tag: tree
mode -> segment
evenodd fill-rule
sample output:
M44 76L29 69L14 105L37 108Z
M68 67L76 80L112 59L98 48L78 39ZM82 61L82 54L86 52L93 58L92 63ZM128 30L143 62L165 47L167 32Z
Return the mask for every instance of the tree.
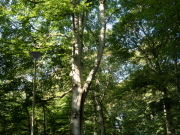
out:
M115 5L116 2L112 2L112 6L113 8L105 13L105 0L99 1L93 1L89 0L77 1L78 0L68 1L70 0L64 1L61 0L57 1L33 1L27 0L25 1L18 0L11 2L0 2L5 5L3 9L3 13L10 19L11 27L6 27L7 29L2 35L1 41L4 47L10 44L17 50L21 48L21 51L25 52L26 56L29 60L27 52L34 50L39 50L45 55L41 58L43 59L47 56L52 56L54 52L56 57L51 59L57 61L58 56L60 56L60 61L65 58L68 62L72 57L72 74L71 78L72 84L72 102L70 130L70 134L82 134L83 130L83 119L84 103L88 90L93 79L99 67L102 56L105 43L105 39L106 25L112 16L114 12L111 15L111 12L117 8ZM92 52L93 48L96 52L97 56L94 64L89 72L89 75L84 76L86 81L83 81L83 65L82 61L84 61L86 52ZM96 41L96 44L84 44L86 39L82 38L85 36L90 33L94 36L99 36L99 40L97 37L93 37L93 40ZM97 19L97 22L93 21L97 26L91 28L91 24L89 22L93 20L93 15L98 17L101 19ZM73 47L72 48L72 56L67 55L65 54L69 54L69 46ZM98 14L97 14L92 10L96 10ZM50 68L53 68L54 65L52 64ZM32 65L32 61L28 64ZM98 6L100 7L98 11ZM8 33L8 28L10 32ZM85 29L87 32L84 32Z
M174 52L172 51L178 48L173 48L172 45L174 41L179 42L178 37L172 39L169 37L175 37L172 35L177 35L177 32L172 28L170 24L174 24L174 27L176 27L177 20L171 19L167 16L177 16L177 12L178 10L176 6L173 6L175 12L170 12L170 3L167 1L162 1L162 8L161 8L153 2L148 1L147 3L140 1L134 1L126 3L126 1L122 1L122 5L124 6L125 13L122 20L115 25L113 35L115 42L114 46L115 54L121 52L121 48L125 48L129 50L129 52L135 52L135 56L132 57L132 59L129 59L132 63L136 65L135 67L139 70L145 69L150 73L152 71L154 77L153 80L154 85L158 91L160 91L162 95L161 104L163 107L166 123L167 134L175 134L175 128L173 122L173 117L172 112L173 104L169 101L174 99L169 99L170 95L167 93L170 93L171 89L168 90L168 86L172 84L174 85L172 71L173 73L173 57L171 57ZM135 86L142 88L146 86L143 85L147 85L147 80L145 84L141 84L141 81L137 78L139 83ZM176 73L176 84L178 90L177 80L178 82L178 76ZM177 61L176 63L175 70L177 70ZM177 3L175 0L171 3ZM144 74L148 74L145 71ZM115 44L118 42L120 44ZM117 52L117 48L119 49ZM147 70L148 68L150 71Z
M101 19L100 21L101 25L100 32L99 47L98 51L97 58L93 67L87 78L85 83L83 87L82 85L83 85L82 79L82 75L83 73L81 59L82 61L83 40L79 37L83 37L83 32L85 24L86 15L85 17L87 10L82 17L82 13L74 13L73 24L73 35L74 39L73 48L72 53L73 51L72 75L73 73L72 80L72 84L73 88L72 95L71 115L70 132L71 135L77 135L82 134L83 130L83 115L84 103L88 90L93 79L97 71L102 57L104 45L105 43L105 29L106 31L105 24L105 1L103 0L104 1L100 1L100 15ZM76 2L75 0L73 2L73 6L77 8Z

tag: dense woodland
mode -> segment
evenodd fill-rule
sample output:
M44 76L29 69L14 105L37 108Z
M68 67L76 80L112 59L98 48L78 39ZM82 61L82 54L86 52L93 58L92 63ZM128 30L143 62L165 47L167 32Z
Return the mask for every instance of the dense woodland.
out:
M44 55L37 60L36 79L35 108L35 124L34 129L35 135L176 135L180 134L180 58L180 0L8 0L1 0L0 3L0 135L31 135L32 100L33 94L34 60L28 54L33 51L39 51Z

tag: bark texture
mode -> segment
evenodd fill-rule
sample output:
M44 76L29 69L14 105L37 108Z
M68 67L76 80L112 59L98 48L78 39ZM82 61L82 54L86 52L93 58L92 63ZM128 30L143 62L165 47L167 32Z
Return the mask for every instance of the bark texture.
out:
M86 11L80 12L74 11L73 18L73 39L72 58L72 96L71 109L70 128L70 135L82 135L83 133L83 126L84 104L89 88L94 77L99 67L103 52L104 48L105 40L105 29L106 31L105 24L105 11L104 13L105 7L105 0L103 0L99 2L101 3L100 4L101 24L99 48L98 51L97 58L91 71L90 72L84 85L84 87L82 83L83 67L82 61L81 63L82 58L83 44L83 32L86 21L86 16L87 12ZM73 5L75 10L76 10L77 4L79 1L73 0Z

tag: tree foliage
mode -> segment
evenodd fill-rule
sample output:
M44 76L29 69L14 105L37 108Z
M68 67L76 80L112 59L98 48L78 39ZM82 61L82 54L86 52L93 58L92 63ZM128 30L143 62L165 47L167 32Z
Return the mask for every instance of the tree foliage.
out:
M53 135L60 134L64 135L69 134L99 134L103 135L107 134L163 134L174 135L180 133L179 126L179 98L180 92L179 79L180 39L179 41L180 21L179 17L180 7L180 2L177 0L123 0L119 1L113 0L100 1L84 0L18 0L8 1L2 0L0 3L0 109L0 134L10 135L13 134L31 135L32 93L33 83L32 79L34 75L33 59L29 56L29 52L34 51L40 51L44 55L37 62L37 68L35 118L35 134ZM112 25L112 29L108 27Z

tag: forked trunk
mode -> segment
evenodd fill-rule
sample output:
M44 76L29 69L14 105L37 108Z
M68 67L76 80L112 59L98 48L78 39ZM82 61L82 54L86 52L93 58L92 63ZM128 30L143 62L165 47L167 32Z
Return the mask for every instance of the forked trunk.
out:
M86 16L86 11L78 13L75 11L74 15L73 16L73 39L72 58L72 93L71 110L70 127L70 131L69 135L82 135L83 133L83 125L84 109L84 105L85 99L91 83L98 69L102 56L104 47L105 39L105 17L104 10L105 0L101 0L100 3L101 24L100 39L98 53L93 67L89 74L85 83L83 87L82 85L83 65L81 62L82 58L83 43L83 32L85 24ZM74 9L76 10L77 4L78 1L74 0L73 1Z
M73 28L73 46L72 55L73 59L72 68L72 75L73 73L72 80L72 93L71 110L70 131L70 135L81 135L80 131L81 125L81 120L82 116L81 111L81 103L83 91L82 90L82 66L81 61L82 49L82 45L80 42L80 37L79 20L79 16L78 14L74 14L73 23L74 21ZM76 6L76 1L74 0L73 3L74 1L74 9Z

